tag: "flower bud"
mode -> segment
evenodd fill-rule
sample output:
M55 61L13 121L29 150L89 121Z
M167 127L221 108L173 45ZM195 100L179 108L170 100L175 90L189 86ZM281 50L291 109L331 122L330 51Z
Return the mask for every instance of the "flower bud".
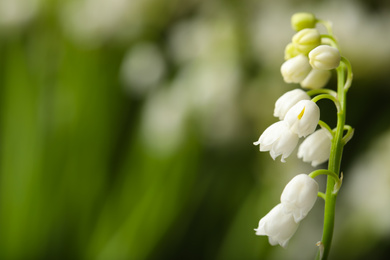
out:
M300 137L304 137L314 132L319 121L320 116L320 112L319 108L316 103L310 100L301 100L290 109L287 113L284 120L289 124L290 130L296 134Z
M290 43L285 47L284 54L284 59L287 60L292 58L300 54L295 48L293 44L294 43Z
M329 80L331 76L331 72L328 70L324 70L312 69L310 72L303 81L299 82L302 88L313 89L319 89L325 86Z
M319 129L305 139L300 146L298 150L298 158L302 158L304 162L311 162L311 165L314 167L328 160L330 155L332 135L325 129Z
M306 28L313 28L316 26L317 20L315 16L311 13L308 13L303 12L299 13L296 13L292 16L291 21L292 28L296 31L299 31Z
M339 51L337 48L326 45L321 45L310 51L309 56L310 63L313 68L320 70L329 70L337 68L339 66L341 58Z
M259 225L257 229L255 229L257 235L262 236L260 235L265 235L269 237L269 243L272 245L276 245L278 244L283 247L287 247L289 241L296 231L300 223L295 222L292 214L286 214L283 208L282 204L278 204L265 216L259 221Z
M305 174L299 174L292 179L285 187L281 195L281 204L283 205L283 209L286 214L292 214L295 222L299 223L298 222L305 218L309 211L311 210L315 203L319 189L318 183L314 179L309 176Z
M285 82L288 83L298 83L302 81L309 73L311 69L311 67L308 58L304 55L301 54L288 60L283 63L281 67L281 73Z
M310 100L310 98L306 93L306 92L300 89L295 89L290 91L289 91L284 94L277 100L275 104L274 115L275 117L279 117L280 120L283 120L285 116L289 109L297 103L302 100Z
M253 143L255 145L260 145L260 151L270 151L270 156L274 159L280 155L282 155L281 161L285 163L285 159L289 156L295 148L298 142L299 138L296 134L290 131L288 124L284 121L280 121L273 124L266 129L260 137L258 141Z
M321 38L320 34L317 29L313 29L307 28L301 30L294 35L292 39L292 43L293 43L296 50L301 53L305 55L306 55L312 50L316 47L321 44Z

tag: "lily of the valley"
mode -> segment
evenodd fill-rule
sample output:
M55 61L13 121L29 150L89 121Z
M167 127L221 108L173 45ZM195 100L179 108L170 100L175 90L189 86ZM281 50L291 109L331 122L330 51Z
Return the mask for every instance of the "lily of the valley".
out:
M258 229L255 229L257 235L262 236L260 235L265 235L269 237L269 244L274 245L280 244L279 245L285 248L287 247L289 241L296 231L300 223L295 222L292 214L286 214L282 204L278 204L266 215L259 221Z
M324 70L312 69L310 72L303 81L299 82L302 88L311 89L319 89L325 86L329 80L331 76L331 72L328 70Z
M284 59L287 60L288 60L300 54L295 48L293 44L294 43L290 43L285 47L284 54Z
M309 211L311 210L315 203L319 189L318 183L312 178L306 174L299 174L292 179L285 187L282 193L281 198L281 202L286 213L290 213L293 215L295 222L298 222L305 218Z
M327 45L320 45L314 49L308 54L309 60L310 63L313 68L321 70L329 70L337 68L339 66L341 59L340 53L338 49Z
M285 163L285 160L292 152L295 148L298 142L299 138L297 134L293 133L290 129L288 124L284 121L280 121L275 123L270 126L263 132L258 141L252 144L260 146L260 151L269 151L272 158L274 159L280 155L281 155L281 161Z
M296 231L301 220L305 218L314 205L316 200L319 188L317 182L306 174L299 174L292 179L285 187L281 196L281 203L277 205L259 221L258 229L255 229L257 235L265 235L269 237L269 244L274 245L280 244L283 248L287 246L289 241Z
M277 100L275 104L274 115L275 117L279 117L280 120L283 120L285 116L289 109L297 103L302 100L310 100L310 98L308 94L304 91L300 89L295 89L290 91L289 91L284 94Z
M310 100L301 100L290 109L285 116L284 120L288 123L290 130L295 133L300 137L305 137L310 134L314 132L319 121L320 115L320 110L316 103Z
M299 31L293 36L292 41L293 44L296 49L301 53L305 55L306 55L312 50L316 47L321 44L321 38L320 34L317 29L313 28L306 28Z
M313 13L299 12L301 13L296 13L292 16L291 21L292 28L296 31L299 31L306 28L313 28L316 26L317 20Z
M331 143L332 137L328 130L324 129L319 129L305 139L299 147L298 152L298 158L302 158L304 162L310 162L313 167L325 162L329 159L331 147Z
M288 83L298 83L305 79L305 78L309 73L312 69L310 65L309 60L305 55L301 54L289 59L282 64L281 69L281 73L285 82Z

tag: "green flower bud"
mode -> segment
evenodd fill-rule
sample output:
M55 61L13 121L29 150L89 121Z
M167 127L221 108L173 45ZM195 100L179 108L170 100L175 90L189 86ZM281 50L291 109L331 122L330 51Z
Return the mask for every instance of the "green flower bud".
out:
M317 29L310 29L306 28L308 29L303 29L298 32L293 36L292 41L293 44L296 50L302 54L306 55L313 49L321 44L321 39L320 34Z
M291 21L292 28L296 31L299 31L306 28L313 28L316 26L317 20L313 14L311 13L307 13L301 12L303 13L296 13L292 16Z
M300 54L295 48L293 43L289 43L286 47L284 53L284 59L287 60L292 58Z

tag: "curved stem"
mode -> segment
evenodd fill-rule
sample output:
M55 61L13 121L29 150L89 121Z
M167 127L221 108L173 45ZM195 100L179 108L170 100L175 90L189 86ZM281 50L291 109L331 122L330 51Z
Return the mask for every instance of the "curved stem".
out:
M333 35L332 28L332 24L328 21L319 19L318 18L317 23L320 23L324 25L327 30L329 35Z
M347 132L344 136L343 139L344 145L352 138L354 133L354 129L350 126L349 125L345 125L344 128L344 130L347 130Z
M320 119L318 124L322 127L320 128L324 128L327 129L332 136L333 137L334 137L334 133L333 130L329 127L330 126L323 121L321 120Z
M331 177L337 182L341 181L340 180L337 174L331 171L324 169L320 169L315 171L314 171L309 174L310 177L313 178L314 178L320 175L326 175Z
M321 35L322 40L323 39L325 39L329 40L329 42L331 46L336 48L339 49L339 47L337 41L333 36L329 35Z
M317 96L316 96L313 98L312 99L313 102L317 102L322 99L328 99L334 102L334 103L336 107L338 112L340 111L340 104L336 97L333 96L329 94L321 94Z
M350 88L352 81L353 77L352 68L350 63L349 60L344 57L341 57L341 61L347 68L347 78L344 87L345 91L346 91Z
M306 95L312 96L320 94L328 94L333 96L336 97L338 96L336 92L330 89L326 89L324 88L322 89L318 89L310 90L306 92L308 94Z
M317 196L321 198L325 201L326 200L326 196L325 193L321 192L319 192L318 191Z

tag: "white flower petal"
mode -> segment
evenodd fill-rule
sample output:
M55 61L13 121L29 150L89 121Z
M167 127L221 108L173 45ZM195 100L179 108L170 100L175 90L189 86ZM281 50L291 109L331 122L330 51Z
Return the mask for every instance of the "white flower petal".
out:
M316 103L310 100L302 100L292 107L287 113L284 120L288 123L291 131L295 133L300 137L304 137L314 132L318 124L320 116L320 112L319 108Z
M310 100L310 98L306 93L306 92L300 89L296 89L289 91L282 95L275 103L274 115L275 117L279 117L280 120L283 120L285 116L289 109L297 103L302 100Z
M324 70L312 69L311 71L306 77L300 84L302 88L313 89L319 89L325 86L329 80L331 76L331 72L328 70Z
M286 83L298 83L302 81L309 73L311 69L311 67L308 58L304 55L301 54L288 60L283 63L281 67L281 73Z
M312 50L309 54L309 58L311 66L316 69L323 70L329 70L337 68L339 65L341 60L341 56L338 49L337 48L326 45L320 45Z
M330 155L331 145L331 141L332 137L328 130L324 129L319 129L305 139L299 147L298 152L298 158L302 158L304 162L311 162L312 166L314 167L328 160Z
M285 159L290 155L297 145L299 139L298 135L290 131L288 124L284 121L280 121L273 124L264 131L257 142L254 142L254 145L260 145L260 151L270 151L270 155L274 160L280 155L282 155L281 161L285 163Z
M283 248L287 246L290 239L296 231L299 225L298 223L294 221L292 214L285 214L282 204L278 204L265 216L259 221L259 226L256 230L256 235L266 235L269 237L269 241L271 245L280 244Z
M318 184L314 179L309 176L305 174L301 174L296 176L287 184L282 193L281 198L281 204L283 205L285 214L290 213L294 216L293 217L295 222L298 222L305 218L308 213L312 208L317 198L319 188Z

